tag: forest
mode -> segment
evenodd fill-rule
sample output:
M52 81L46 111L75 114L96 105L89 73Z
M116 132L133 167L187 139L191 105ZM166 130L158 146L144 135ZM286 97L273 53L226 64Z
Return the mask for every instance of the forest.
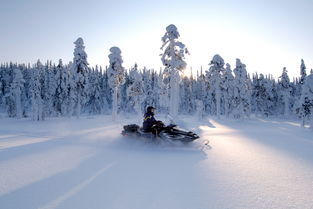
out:
M73 62L64 64L60 58L58 64L48 61L44 64L39 60L34 64L3 63L0 67L0 111L2 115L18 118L29 117L35 120L43 120L48 117L75 116L82 114L114 114L137 114L142 115L147 106L152 105L161 113L174 115L178 114L197 115L202 117L207 115L239 119L248 118L252 115L260 117L272 117L295 118L301 119L303 125L313 120L312 114L313 108L313 69L308 72L303 59L299 65L299 77L290 79L286 68L282 69L281 76L275 80L273 76L255 73L251 75L247 73L246 66L240 59L235 60L237 65L233 68L218 54L208 61L209 65L208 69L198 69L187 77L182 73L186 65L184 58L188 51L184 44L178 41L179 34L175 25L170 25L162 39L163 45L161 49L165 48L161 58L164 68L159 70L151 69L145 67L139 68L137 64L127 70L123 65L122 52L118 47L112 47L109 54L110 64L104 68L98 66L90 67L88 63L83 38L78 38L75 42Z

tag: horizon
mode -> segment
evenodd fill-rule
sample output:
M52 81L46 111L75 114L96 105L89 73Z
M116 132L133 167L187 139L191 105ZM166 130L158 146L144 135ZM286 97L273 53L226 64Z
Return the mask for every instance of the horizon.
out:
M116 46L121 49L125 68L130 69L136 62L139 67L158 70L162 67L160 56L161 38L164 34L166 26L170 24L175 24L180 34L180 39L190 51L190 55L186 57L187 71L192 67L194 73L202 67L204 72L209 68L208 64L215 54L219 54L234 70L236 57L240 59L247 67L247 72L251 75L255 73L267 75L271 74L276 80L280 76L284 67L286 67L290 78L299 77L301 60L302 58L306 65L307 75L313 67L313 60L310 52L313 41L310 36L313 32L311 20L313 16L310 12L313 8L313 3L308 0L303 0L299 2L278 0L274 1L239 1L235 2L224 0L220 3L197 0L192 3L185 1L157 1L140 1L132 2L123 0L116 2L94 0L90 3L79 1L45 1L31 0L26 2L1 0L4 12L0 14L0 21L6 28L2 27L0 42L3 43L0 52L0 63L12 62L22 64L35 63L39 59L44 63L49 60L56 64L60 58L65 64L73 59L74 42L79 36L84 39L88 61L91 67L100 66L104 67L108 65L109 47ZM108 11L107 8L115 8ZM82 15L78 11L83 11Z

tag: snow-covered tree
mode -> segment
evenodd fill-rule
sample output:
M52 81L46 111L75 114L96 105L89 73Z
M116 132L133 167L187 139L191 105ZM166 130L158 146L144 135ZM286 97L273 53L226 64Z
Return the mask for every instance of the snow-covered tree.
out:
M71 71L73 63L71 62L70 61L68 69L70 69L69 72L69 76L67 86L68 91L67 92L67 101L66 99L67 107L67 114L70 118L72 116L74 112L74 108L77 103L77 93L76 95L77 90L77 88L76 90L77 85L75 81L75 77L73 76L77 73Z
M3 93L3 85L4 87L3 82L4 66L3 68L1 64L0 71L0 110L1 112L2 103L4 94Z
M241 62L240 59L236 59L236 67L234 70L235 77L234 80L234 94L232 112L233 117L238 118L249 117L250 113L250 106L251 100L250 102L251 96L251 88L250 81L248 77L246 69L246 65Z
M10 93L10 87L12 82L13 76L13 70L16 66L13 65L13 63L9 63L11 64L7 64L7 66L2 70L2 74L1 78L2 82L1 81L2 88L1 93L2 97L2 101L1 102L4 109L8 113L9 113L9 116L13 117L13 115L10 115L13 111L13 109L11 109L13 106L13 102L12 97Z
M203 105L206 106L207 106L208 100L206 99L207 89L205 76L203 75L202 66L199 74L198 70L197 72L197 76L193 91L196 99L201 100L203 101Z
M168 114L169 112L169 102L170 98L169 97L169 81L168 77L163 73L165 72L160 72L158 76L158 80L159 94L159 98L160 110L165 113Z
M224 114L227 116L225 117L229 117L229 115L232 111L232 106L234 99L234 76L233 76L230 64L226 63L226 68L223 75L222 76L222 94L223 98L222 98L224 106Z
M85 49L84 42L82 38L78 38L74 43L75 44L74 55L71 72L75 83L76 109L75 113L77 117L79 117L81 113L81 107L85 101L84 102L85 93L85 89L87 85L87 77L86 75L89 68L88 69L87 55L85 51Z
M86 110L89 114L99 114L103 113L102 104L101 91L99 79L100 79L98 66L96 66L96 68L92 70L89 74L88 83L89 83L87 91L87 95Z
M125 80L125 70L123 66L122 65L123 61L121 55L121 50L117 47L113 47L111 48L110 48L109 61L110 64L108 69L107 70L109 84L113 91L112 98L112 115L114 120L116 120L117 116L118 104L118 90L119 86L124 84Z
M4 110L3 105L4 107L3 102L3 96L4 98L3 91L3 86L1 77L1 73L0 76L0 113L3 108Z
M307 118L310 122L310 127L313 131L313 74L311 74L305 78L304 83L302 88L302 92L300 100L301 107L300 110L301 116L303 120L303 125L305 124L305 120L307 120Z
M160 111L161 111L160 104L160 96L161 88L159 84L161 82L162 84L162 81L158 81L160 80L160 77L158 73L154 71L153 71L151 76L152 78L151 77L152 83L152 102L153 106L154 106Z
M194 113L195 105L195 99L193 94L192 93L192 78L184 77L182 80L181 84L180 97L181 98L180 105L180 112L184 114L192 114Z
M165 34L162 38L163 46L162 44L161 50L165 48L161 56L161 61L165 67L164 71L170 80L169 84L170 88L170 113L172 117L176 117L178 113L179 99L179 85L180 79L179 72L184 71L186 67L185 56L188 52L187 48L185 46L182 42L178 41L179 36L180 36L176 26L172 24L168 26L167 25Z
M303 59L301 59L300 72L300 83L303 84L307 74L306 73L306 67Z
M300 78L296 79L296 83L294 92L295 100L295 104L293 108L295 113L299 116L302 117L301 115L303 114L302 110L302 105L300 101L302 93L302 88L307 74L306 73L306 67L303 59L301 59L300 72Z
M55 78L56 84L56 102L55 107L56 105L56 111L63 116L67 115L68 97L68 86L69 74L68 70L64 67L62 60L60 59L58 64L56 68Z
M142 114L142 107L141 105L145 98L144 95L143 83L141 74L138 71L138 67L136 63L135 65L130 72L129 76L130 76L132 83L127 89L127 93L128 97L130 97L133 104L134 104L134 108L137 114L141 116Z
M143 71L142 69L143 88L145 97L144 102L143 104L145 108L149 106L154 105L154 100L153 95L154 97L153 90L152 76L152 72L151 70L144 67Z
M255 78L255 80L253 84L253 91L252 96L254 107L255 105L254 109L257 114L261 114L263 116L268 116L274 114L275 110L274 96L273 92L274 90L272 81L264 76L263 74L260 74L260 76Z
M23 76L21 71L19 68L15 68L14 71L13 79L10 90L12 96L14 100L14 114L16 118L22 118L22 111L21 96L22 92L24 89L24 85L25 81L23 78Z
M21 102L22 108L22 113L23 117L30 117L31 115L31 101L30 82L33 68L29 64L28 66L24 65L20 68L23 76L24 82L21 98L22 104Z
M43 120L43 102L41 94L41 90L42 88L40 80L40 71L44 70L43 69L43 66L39 60L38 59L36 67L33 69L30 84L31 99L32 111L32 119L35 120Z
M283 111L282 111L284 116L287 117L290 115L289 107L290 105L290 95L291 91L290 80L285 66L283 69L282 75L278 78L280 78L280 80L278 84L278 91L279 99L283 105Z
M47 65L46 63L45 67L41 73L42 79L42 91L43 105L43 109L44 117L51 116L55 116L56 112L55 113L56 96L55 98L56 90L57 86L55 78L55 73L53 68L52 70L52 66L51 62L47 62Z
M110 105L110 99L112 98L110 88L108 82L108 78L106 69L105 72L100 65L100 81L99 79L101 91L100 90L100 95L102 102L101 106L102 104L103 113L109 113L111 108Z
M210 100L209 105L209 112L214 115L215 115L220 118L221 112L221 108L222 88L222 74L225 72L224 65L225 64L223 58L219 55L215 55L211 61L210 64L211 65L208 71L206 71L205 79L207 83L208 87L208 95L206 99Z

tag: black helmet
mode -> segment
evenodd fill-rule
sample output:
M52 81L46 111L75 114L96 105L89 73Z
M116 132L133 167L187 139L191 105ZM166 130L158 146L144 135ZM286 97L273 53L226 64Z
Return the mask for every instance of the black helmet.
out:
M147 108L147 112L151 112L153 108L154 109L156 109L152 106L148 106Z

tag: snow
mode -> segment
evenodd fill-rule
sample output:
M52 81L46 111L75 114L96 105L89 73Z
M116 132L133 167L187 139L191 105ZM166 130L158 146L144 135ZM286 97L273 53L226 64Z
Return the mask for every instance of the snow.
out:
M113 123L111 116L81 116L81 119L53 118L38 122L25 119L20 120L4 118L0 119L0 208L46 208L85 208L146 208L181 209L226 208L313 208L313 145L312 132L308 129L303 129L297 121L258 119L254 118L242 121L206 118L200 121L195 117L180 117L179 123L183 128L197 132L202 138L188 146L162 144L156 145L121 137L120 133L123 124L138 122L133 118L120 117ZM210 139L210 147L201 150L200 146L205 139Z

